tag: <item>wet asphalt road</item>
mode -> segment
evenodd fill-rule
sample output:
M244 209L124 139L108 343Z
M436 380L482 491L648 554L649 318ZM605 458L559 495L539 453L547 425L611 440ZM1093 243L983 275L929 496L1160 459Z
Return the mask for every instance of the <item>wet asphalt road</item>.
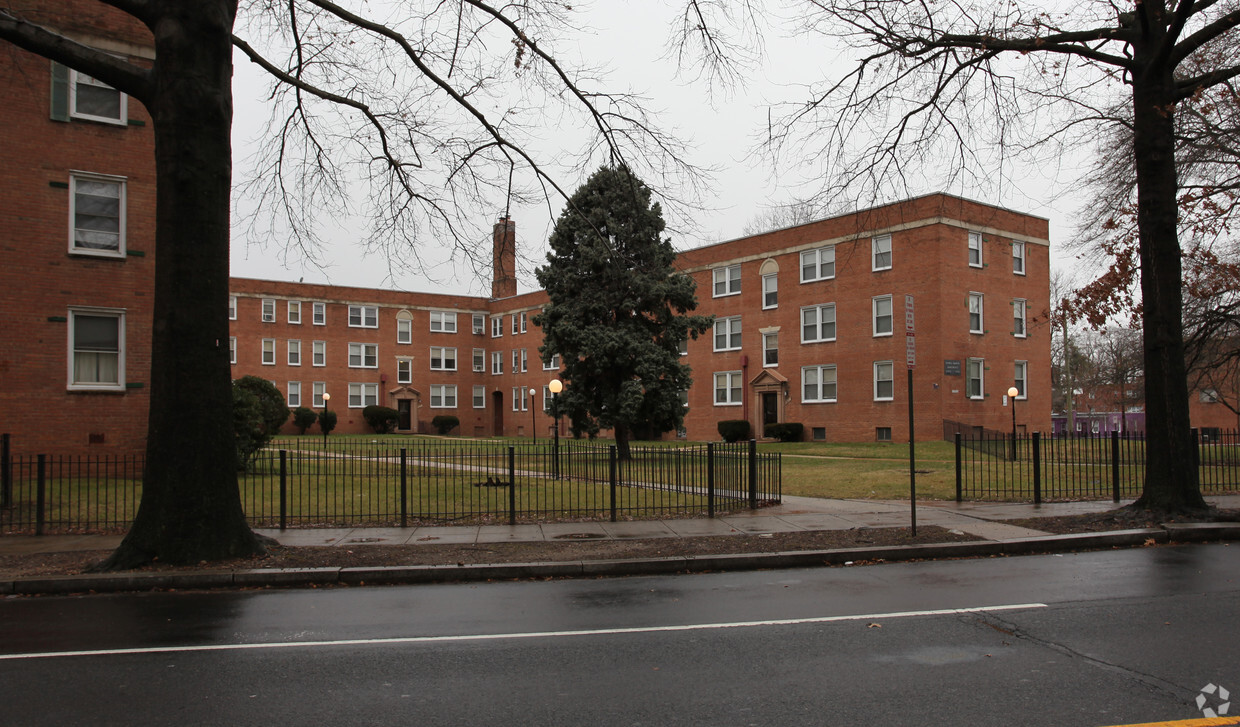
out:
M664 725L882 724L887 725L1104 725L1202 717L1194 699L1208 682L1240 691L1240 546L1200 545L1061 555L779 571L612 579L314 590L21 598L0 600L0 723L18 725L126 724L331 725L417 724ZM1005 608L951 613L942 610Z

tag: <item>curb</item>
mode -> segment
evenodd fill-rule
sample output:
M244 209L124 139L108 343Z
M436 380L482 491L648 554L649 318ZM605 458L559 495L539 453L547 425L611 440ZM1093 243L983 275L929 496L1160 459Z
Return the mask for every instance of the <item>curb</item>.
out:
M57 595L137 591L247 588L384 585L471 582L501 579L599 577L814 567L953 558L992 557L1176 543L1240 540L1240 523L1167 524L1158 528L921 545L635 559L491 564L305 568L301 569L254 569L220 572L177 571L158 573L75 575L19 578L0 582L0 595Z

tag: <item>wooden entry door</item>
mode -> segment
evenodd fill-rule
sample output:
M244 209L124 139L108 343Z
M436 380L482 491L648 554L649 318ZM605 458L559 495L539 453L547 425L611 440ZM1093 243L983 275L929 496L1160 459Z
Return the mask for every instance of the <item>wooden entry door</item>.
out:
M778 393L774 392L763 392L761 396L762 406L762 422L764 431L766 425L779 423L778 398Z

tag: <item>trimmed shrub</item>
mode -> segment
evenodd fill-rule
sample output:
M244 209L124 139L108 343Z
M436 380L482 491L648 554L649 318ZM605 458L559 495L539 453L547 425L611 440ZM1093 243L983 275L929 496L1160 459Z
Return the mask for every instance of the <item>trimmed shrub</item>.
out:
M717 428L720 435L727 442L735 442L750 438L750 426L748 420L724 420L718 422Z
M800 423L778 423L766 425L764 432L765 437L777 439L782 442L797 442L802 441L804 430L804 425Z
M432 420L432 425L439 435L446 435L459 426L459 418L454 415L437 415Z
M319 427L321 431L325 436L335 429L337 422L337 413L333 410L327 409L320 414L318 418Z
M395 430L399 416L398 411L389 407L374 405L363 408L362 416L375 433L380 434L390 433Z
M234 428L237 450L236 456L238 470L245 470L256 452L265 446L287 420L289 412L285 399L278 389L268 380L252 375L248 375L232 382Z
M295 409L293 413L293 421L294 425L298 430L299 434L304 435L309 428L317 421L317 414L312 409L302 406Z

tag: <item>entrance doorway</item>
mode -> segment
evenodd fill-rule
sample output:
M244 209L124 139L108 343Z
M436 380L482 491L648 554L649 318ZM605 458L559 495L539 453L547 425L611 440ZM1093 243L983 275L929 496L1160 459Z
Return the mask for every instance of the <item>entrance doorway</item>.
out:
M764 392L761 394L762 410L762 423L764 432L766 425L779 423L778 392Z
M412 400L408 399L402 399L397 401L398 419L397 426L397 430L408 431L412 429Z
M492 395L493 423L493 429L492 436L503 436L504 432L504 418L503 395L501 391L495 391Z

